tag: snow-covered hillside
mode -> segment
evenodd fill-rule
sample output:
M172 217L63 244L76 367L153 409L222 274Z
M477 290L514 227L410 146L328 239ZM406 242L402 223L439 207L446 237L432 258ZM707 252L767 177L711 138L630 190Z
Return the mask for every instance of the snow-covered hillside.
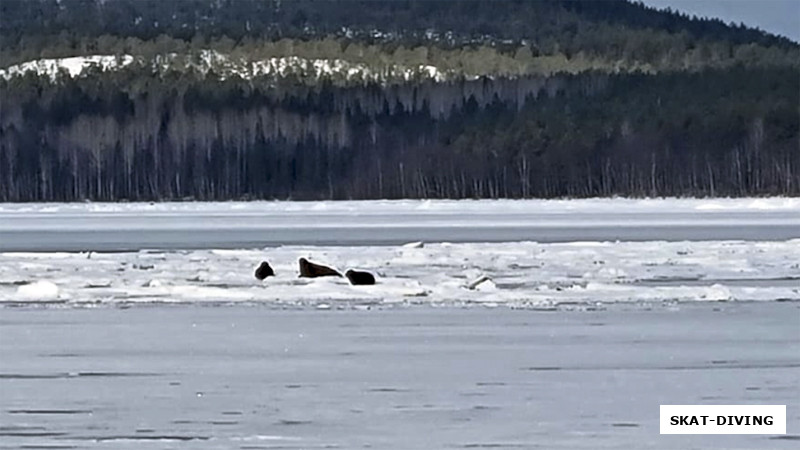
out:
M367 81L424 80L443 81L448 75L432 65L407 66L389 63L374 66L337 59L313 59L294 56L286 56L261 59L249 59L241 57L233 57L211 50L204 50L194 55L180 55L173 53L165 55L158 55L151 59L140 56L124 55L97 55L35 60L0 69L0 77L8 79L33 73L41 76L45 76L54 81L62 76L78 77L93 69L104 71L112 71L134 66L146 68L158 73L194 71L205 75L212 72L220 78L239 77L247 79L258 77L284 77L292 75L299 76L307 79L336 78L349 81Z
M134 62L134 58L129 55L122 55L118 56L108 55L93 55L91 56L86 56L52 59L43 59L31 61L9 67L6 70L0 69L0 77L7 79L16 76L22 76L32 73L49 77L54 79L61 75L65 75L73 77L80 76L87 68L96 67L103 71L110 70L114 70L128 66Z

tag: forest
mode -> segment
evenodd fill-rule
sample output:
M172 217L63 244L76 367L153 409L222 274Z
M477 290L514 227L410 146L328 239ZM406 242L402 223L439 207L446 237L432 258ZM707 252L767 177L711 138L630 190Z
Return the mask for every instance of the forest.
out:
M0 3L0 201L442 198L494 198L622 196L800 195L800 45L752 28L650 9L639 3L571 1L383 1L308 1L200 0L165 2L142 0L8 0ZM75 75L61 58L106 55L106 66L91 64Z

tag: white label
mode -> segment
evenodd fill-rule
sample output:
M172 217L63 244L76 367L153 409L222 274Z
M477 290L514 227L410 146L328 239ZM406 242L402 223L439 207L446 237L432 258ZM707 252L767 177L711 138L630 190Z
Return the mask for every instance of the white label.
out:
M660 434L786 434L786 405L660 405Z

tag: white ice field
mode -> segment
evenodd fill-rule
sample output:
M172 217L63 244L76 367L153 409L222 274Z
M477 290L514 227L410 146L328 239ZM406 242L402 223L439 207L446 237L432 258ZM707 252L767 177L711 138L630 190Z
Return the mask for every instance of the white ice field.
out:
M579 231L576 242L429 242L419 245L302 245L302 232L291 245L236 249L146 249L129 252L0 252L0 301L11 304L40 302L74 305L113 304L143 302L252 302L332 308L406 304L507 306L538 308L576 308L623 302L748 301L800 300L800 239L760 240L757 231L752 240L703 240L581 241ZM512 224L522 230L543 224L591 228L626 229L657 225L670 229L698 222L707 227L736 228L737 224L794 229L800 238L800 199L770 198L762 199L687 199L641 200L611 199L551 201L431 201L67 204L0 204L0 239L13 239L12 231L53 232L61 226L74 230L105 232L126 222L145 235L150 225L162 229L184 227L213 235L216 226L229 231L255 223L267 231L313 229L314 236L324 235L326 227L349 227L356 237L363 230L418 229L421 237L429 229L441 236L478 226L487 241L492 241L491 227ZM297 259L301 257L345 271L349 268L371 271L378 276L376 286L350 286L346 279L298 279ZM254 268L265 259L275 268L276 276L260 282L253 277Z
M791 449L800 441L800 360L800 199L771 198L730 200L431 201L70 204L0 204L0 449L39 448L154 449L566 449ZM787 404L787 435L659 435L660 404ZM297 260L302 257L343 270L354 268L376 273L375 286L350 286L345 278L299 279ZM258 282L253 272L262 259L271 262L277 276Z
M607 214L609 219L620 213L636 213L640 214L717 211L744 213L775 211L784 211L800 214L800 198L782 197L767 197L763 198L712 198L706 199L684 198L646 198L642 199L610 198L534 200L374 200L348 201L314 201L188 202L52 203L0 203L0 213L50 213L73 214L110 213L140 213L155 212L166 213L229 212L278 213L282 212L331 213L337 212L356 214L361 216L396 212L435 211L446 213L473 214L494 214L501 220L506 214L531 212L556 214L569 212L582 213L592 212Z

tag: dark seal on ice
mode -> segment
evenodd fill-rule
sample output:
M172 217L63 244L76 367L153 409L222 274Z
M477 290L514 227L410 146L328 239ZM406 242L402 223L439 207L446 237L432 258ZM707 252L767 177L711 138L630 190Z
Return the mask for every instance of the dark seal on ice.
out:
M348 270L345 275L348 279L352 285L375 285L375 278L370 272L352 270Z
M304 258L300 258L299 261L300 277L304 277L311 278L327 276L336 276L341 277L342 275L332 268L322 265L312 263Z
M255 277L259 280L263 280L268 277L275 275L273 270L269 263L263 260L257 269L256 269L255 273Z

